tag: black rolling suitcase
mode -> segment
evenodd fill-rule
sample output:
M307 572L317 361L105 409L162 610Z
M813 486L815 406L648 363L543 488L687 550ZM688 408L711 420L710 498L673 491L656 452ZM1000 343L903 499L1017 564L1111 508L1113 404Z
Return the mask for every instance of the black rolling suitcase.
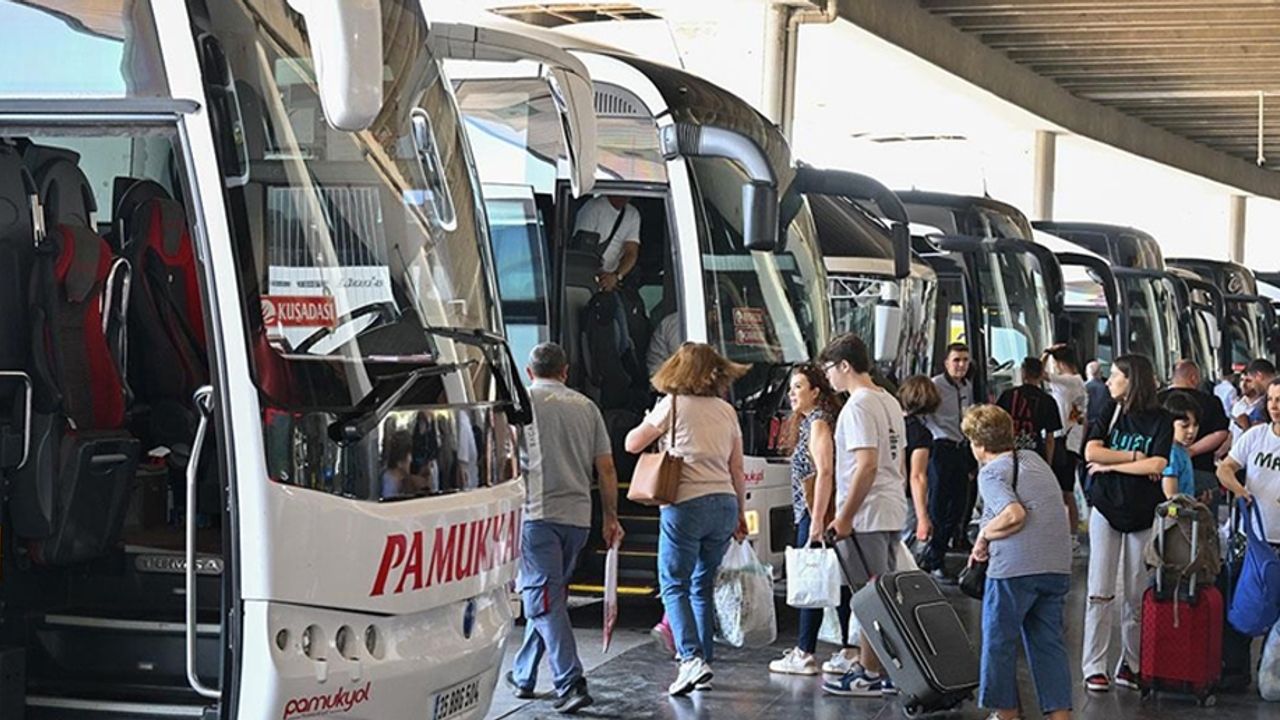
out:
M855 593L852 603L853 612L890 678L899 691L899 696L908 717L952 709L969 699L979 684L979 662L963 624L933 579L922 571L895 572L874 579ZM853 569L859 562L863 571L867 567L854 537L834 543L846 578L856 588L855 578L865 577Z
M1243 564L1244 548L1244 537L1240 529L1235 502L1231 504L1228 541L1225 545L1223 568L1217 578L1217 585L1224 599L1223 630L1222 675L1219 686L1221 692L1230 693L1246 692L1251 685L1254 666L1252 660L1252 638L1241 634L1227 621L1226 617Z

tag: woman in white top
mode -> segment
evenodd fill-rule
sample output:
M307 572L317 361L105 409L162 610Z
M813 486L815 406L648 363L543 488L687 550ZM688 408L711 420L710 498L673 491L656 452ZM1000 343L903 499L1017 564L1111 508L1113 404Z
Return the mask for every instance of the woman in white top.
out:
M1075 497L1075 488L1082 459L1087 415L1088 393L1073 349L1060 343L1045 351L1047 378L1046 388L1055 400L1060 412L1062 429L1058 433L1051 465L1059 484L1068 513L1073 549L1078 546L1079 510Z
M685 342L652 378L653 387L666 395L625 440L626 451L638 454L660 439L665 441L674 422L674 441L667 451L684 460L675 503L661 508L658 560L661 595L681 663L677 679L669 686L670 695L683 695L710 681L714 626L713 582L731 538L743 539L746 535L743 443L736 410L722 398L735 380L743 376L750 368L726 360L709 345Z

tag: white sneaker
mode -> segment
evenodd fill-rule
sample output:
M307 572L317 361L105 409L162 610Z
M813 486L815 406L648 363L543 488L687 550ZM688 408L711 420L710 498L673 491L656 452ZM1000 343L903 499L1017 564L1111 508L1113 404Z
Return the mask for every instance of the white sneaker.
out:
M681 662L676 680L668 688L670 696L683 696L694 690L700 684L704 685L709 683L713 676L710 666L699 657L695 657Z
M856 651L853 656L849 656L840 650L832 654L831 659L823 663L822 668L822 673L833 675L843 675L849 672L858 661L858 656Z
M770 672L782 674L803 675L817 675L820 671L816 660L812 655L797 648L792 648L786 652L782 658L770 662L769 667Z

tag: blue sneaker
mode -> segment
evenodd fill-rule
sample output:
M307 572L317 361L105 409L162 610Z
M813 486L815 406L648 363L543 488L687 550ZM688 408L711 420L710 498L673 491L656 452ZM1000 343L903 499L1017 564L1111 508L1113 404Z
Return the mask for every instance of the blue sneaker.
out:
M823 684L823 691L833 695L851 697L864 697L868 698L881 697L886 694L885 686L893 687L884 675L871 676L861 665L855 665L850 671L845 674L837 681L828 681Z
M881 693L886 696L890 696L897 695L899 691L892 681L887 675L882 673L880 676Z

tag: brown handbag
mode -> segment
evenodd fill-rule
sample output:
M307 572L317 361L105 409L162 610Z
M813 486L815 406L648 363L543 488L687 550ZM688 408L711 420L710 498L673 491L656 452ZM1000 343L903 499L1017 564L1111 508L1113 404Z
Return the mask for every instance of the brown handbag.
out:
M803 478L802 483L802 487L805 503L811 517L816 520L814 510L816 483L816 472ZM825 517L822 521L822 527L827 527L835 520L835 499L833 495L829 500Z
M655 506L675 503L684 462L682 458L671 454L670 450L675 441L676 415L676 395L671 395L670 431L667 449L659 452L646 452L641 454L636 465L627 494L628 500L642 505Z

